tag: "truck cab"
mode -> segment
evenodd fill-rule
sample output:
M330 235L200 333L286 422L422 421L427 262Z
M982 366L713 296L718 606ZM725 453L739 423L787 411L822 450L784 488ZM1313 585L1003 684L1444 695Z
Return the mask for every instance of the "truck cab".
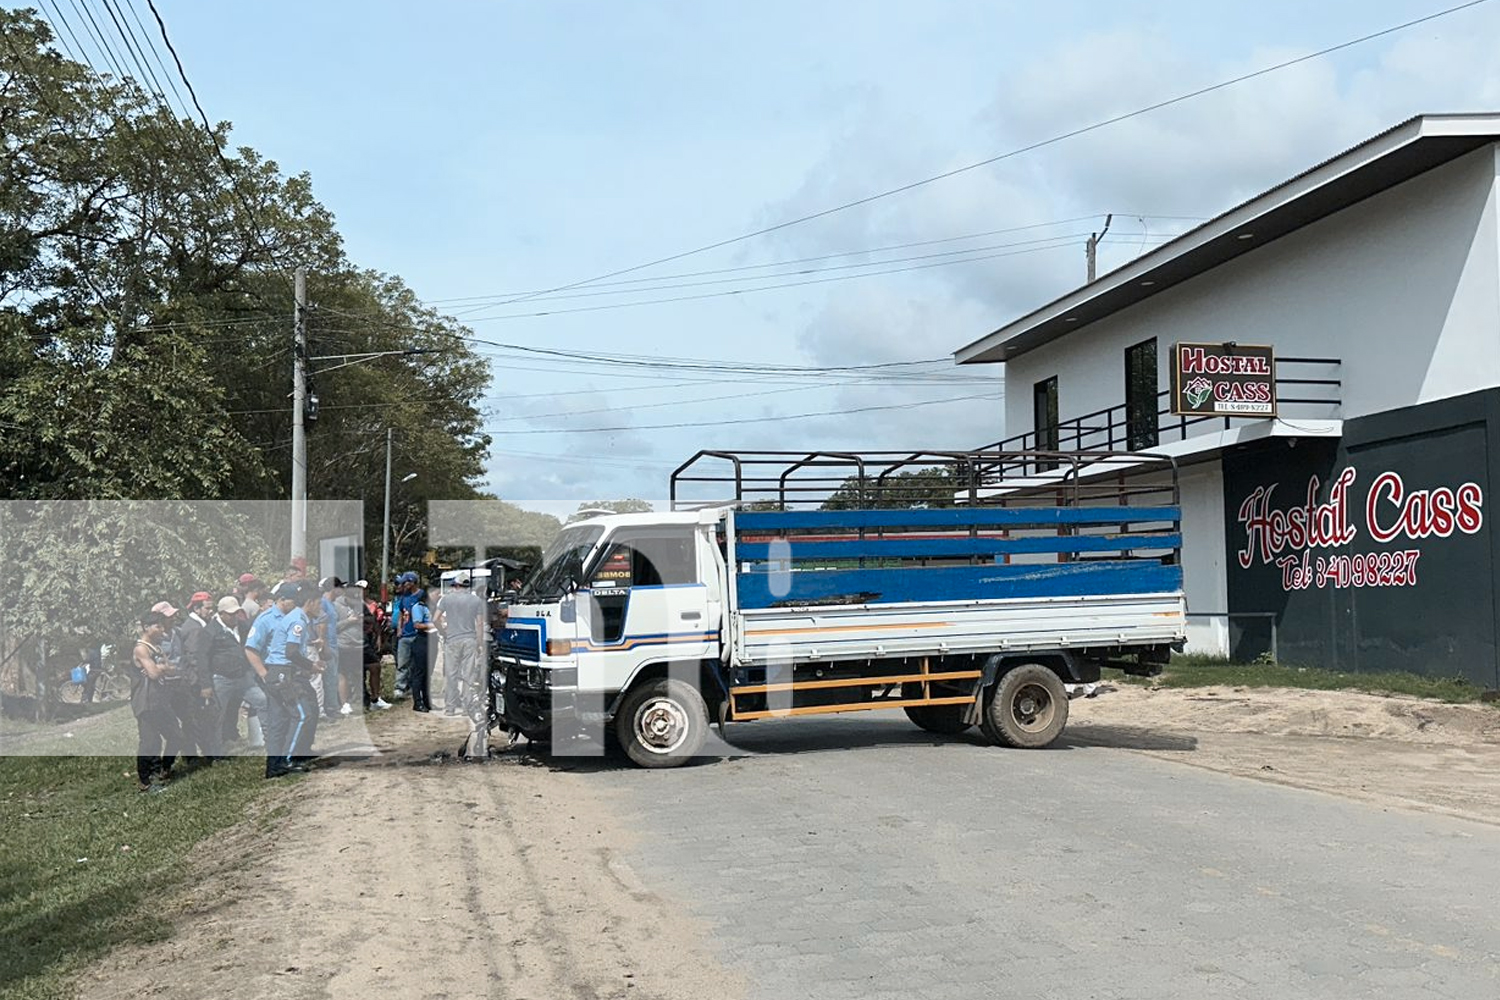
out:
M528 738L567 730L578 733L610 723L622 696L647 674L666 676L670 666L688 664L695 675L702 664L722 662L721 637L725 612L724 563L714 536L720 517L716 511L602 515L566 526L544 553L542 563L522 589L496 636L495 657L502 676L503 715Z

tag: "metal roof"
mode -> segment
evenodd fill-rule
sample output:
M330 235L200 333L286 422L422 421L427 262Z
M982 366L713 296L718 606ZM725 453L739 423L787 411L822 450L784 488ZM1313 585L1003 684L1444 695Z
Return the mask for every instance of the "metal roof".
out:
M958 364L1004 362L1097 321L1345 208L1500 139L1500 113L1415 116L1254 197L1160 247L953 352Z

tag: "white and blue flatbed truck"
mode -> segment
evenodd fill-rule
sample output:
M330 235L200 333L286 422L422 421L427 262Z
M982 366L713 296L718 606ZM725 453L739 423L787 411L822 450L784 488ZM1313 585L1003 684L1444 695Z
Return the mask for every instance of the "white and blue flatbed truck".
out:
M1061 734L1069 712L1065 684L1097 681L1103 664L1153 675L1186 638L1175 467L1137 454L885 453L858 455L701 452L673 473L671 512L595 516L565 526L493 635L491 684L498 723L535 741L591 731L617 742L635 763L648 767L679 766L701 751L710 725L898 707L925 731L957 735L975 726L996 746L1046 747ZM722 502L689 504L678 493L704 482L733 489Z

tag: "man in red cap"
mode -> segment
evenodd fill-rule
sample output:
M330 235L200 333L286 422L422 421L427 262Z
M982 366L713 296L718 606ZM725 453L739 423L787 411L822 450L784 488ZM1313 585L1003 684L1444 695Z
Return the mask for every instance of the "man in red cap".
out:
M185 608L187 615L178 631L177 647L180 651L178 670L183 679L175 693L174 706L181 725L190 763L209 764L222 755L219 720L220 712L214 694L210 657L211 636L206 628L213 601L211 593L200 591L190 597Z

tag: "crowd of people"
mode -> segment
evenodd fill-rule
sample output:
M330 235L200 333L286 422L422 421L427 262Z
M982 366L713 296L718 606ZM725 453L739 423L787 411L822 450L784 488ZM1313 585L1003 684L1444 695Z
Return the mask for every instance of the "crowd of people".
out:
M318 727L352 716L356 690L365 711L392 708L382 696L382 654L395 652L395 700L410 696L416 712L431 712L431 636L442 635L447 715L468 715L481 734L487 713L482 651L487 619L486 601L472 592L467 574L460 574L451 591L432 607L416 573L402 573L390 609L382 608L363 579L350 584L331 576L313 582L299 559L273 587L247 572L222 596L196 591L179 608L159 600L143 618L133 652L132 707L138 726L137 778L143 791L159 789L184 769L209 766L233 749L264 749L267 778L308 770Z

